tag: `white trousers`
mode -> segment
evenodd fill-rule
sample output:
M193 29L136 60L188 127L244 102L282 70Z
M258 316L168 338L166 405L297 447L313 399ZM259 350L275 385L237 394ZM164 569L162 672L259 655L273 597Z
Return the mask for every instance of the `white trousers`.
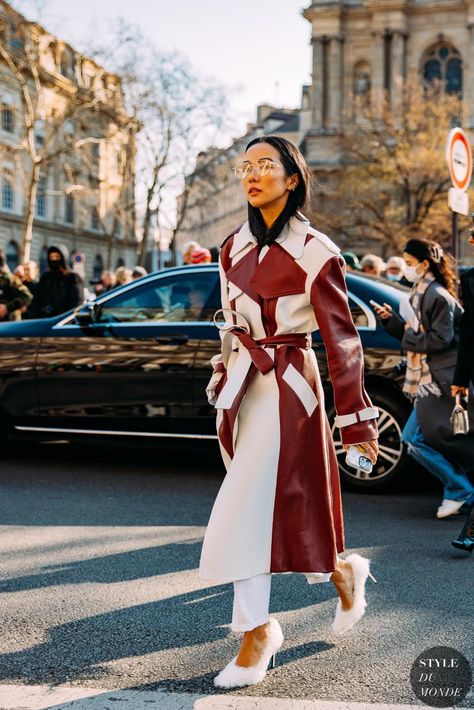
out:
M246 579L234 581L234 597L231 629L235 632L242 632L249 631L269 621L269 607L271 587L271 573L265 573ZM332 573L315 573L305 575L309 584L328 582Z

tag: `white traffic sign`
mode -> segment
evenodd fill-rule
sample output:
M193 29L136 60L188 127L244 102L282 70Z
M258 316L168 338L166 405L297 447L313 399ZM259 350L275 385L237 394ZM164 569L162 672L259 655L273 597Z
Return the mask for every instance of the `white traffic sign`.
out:
M446 158L451 178L454 188L460 191L467 191L471 180L473 167L472 160L472 149L466 134L461 128L458 127L451 130L448 136L446 151Z
M448 205L452 211L463 215L468 216L469 214L469 198L467 192L453 187L448 190Z

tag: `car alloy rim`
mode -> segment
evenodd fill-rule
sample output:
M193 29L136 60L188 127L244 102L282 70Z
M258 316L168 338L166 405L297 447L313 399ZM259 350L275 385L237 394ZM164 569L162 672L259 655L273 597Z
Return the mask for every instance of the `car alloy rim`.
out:
M337 458L340 469L348 476L357 481L380 481L391 473L400 460L403 452L403 445L401 439L401 429L398 423L391 413L377 404L380 415L378 419L379 439L379 457L371 473L367 473L361 470L354 469L345 463L345 459L346 453L342 446L339 431L333 422L332 426L332 434L334 439Z

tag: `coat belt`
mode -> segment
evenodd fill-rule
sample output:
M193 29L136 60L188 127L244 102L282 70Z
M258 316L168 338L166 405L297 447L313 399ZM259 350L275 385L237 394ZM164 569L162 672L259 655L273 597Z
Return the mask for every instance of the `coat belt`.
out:
M311 349L311 335L307 333L299 333L275 335L255 340L245 329L236 327L228 331L237 337L242 347L239 347L239 354L226 382L217 399L215 407L219 409L230 409L245 382L252 363L264 375L276 367L274 360L266 350L265 347L275 347L280 345L291 346L306 349Z

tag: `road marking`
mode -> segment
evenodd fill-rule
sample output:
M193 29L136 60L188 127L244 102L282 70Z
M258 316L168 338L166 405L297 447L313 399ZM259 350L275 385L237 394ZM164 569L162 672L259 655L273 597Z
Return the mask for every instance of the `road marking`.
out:
M0 684L0 710L67 710L116 710L128 707L131 710L193 710L194 704L199 698L203 698L203 694L172 693L156 690L121 689L117 690L77 687L39 685L35 686L25 685Z
M187 693L171 693L159 690L120 689L116 690L92 688L63 686L0 684L0 710L117 710L128 706L132 710L426 710L426 706L413 705L352 703L297 699L283 699L271 697L191 694ZM466 708L459 708L456 710L469 710Z

